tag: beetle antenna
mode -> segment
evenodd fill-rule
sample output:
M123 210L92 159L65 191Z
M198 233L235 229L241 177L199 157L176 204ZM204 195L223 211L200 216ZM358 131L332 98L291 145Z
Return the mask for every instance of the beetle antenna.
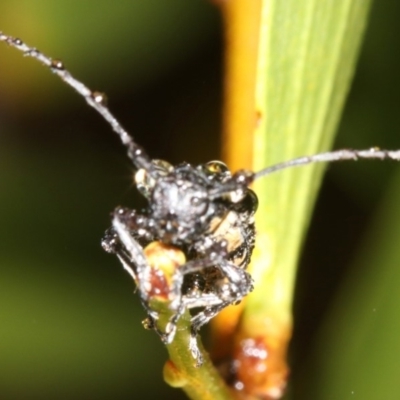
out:
M378 159L382 160L389 159L397 161L400 161L400 150L382 150L376 147L365 150L359 150L345 149L321 153L310 156L304 156L270 166L255 173L253 180L257 179L288 168L319 162L332 162L349 160L368 159Z
M4 34L0 31L0 40L19 50L26 56L32 57L50 69L54 73L60 77L65 83L71 87L85 99L87 103L99 113L109 124L115 133L117 133L121 141L126 147L128 151L128 155L137 169L143 168L151 174L155 174L154 169L149 157L141 147L135 143L133 139L109 110L107 106L106 94L100 92L94 91L90 89L80 81L74 78L66 69L62 61L48 57L35 48L28 46L22 40Z

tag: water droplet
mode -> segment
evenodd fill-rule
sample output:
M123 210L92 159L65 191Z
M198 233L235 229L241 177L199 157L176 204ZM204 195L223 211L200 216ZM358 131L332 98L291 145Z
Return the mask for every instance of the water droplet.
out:
M210 161L205 164L205 168L208 169L206 170L212 173L222 173L229 172L229 170L225 163L224 163L220 161Z
M64 65L61 60L53 59L51 62L51 66L49 66L53 69L58 70L63 70L65 69Z
M106 105L107 103L107 97L104 93L96 91L91 93L93 94L91 95L94 101L99 104Z

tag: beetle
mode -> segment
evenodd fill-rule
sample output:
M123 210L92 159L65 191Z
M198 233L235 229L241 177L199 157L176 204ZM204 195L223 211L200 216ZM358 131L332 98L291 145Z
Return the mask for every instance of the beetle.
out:
M0 33L0 40L42 63L77 92L106 120L125 146L136 171L134 180L137 188L147 201L147 208L142 212L120 207L113 210L111 225L102 239L102 246L109 253L115 254L136 283L141 301L148 315L146 326L155 329L165 343L170 343L174 340L178 322L186 310L192 311L189 348L198 367L204 362L197 345L197 335L201 327L227 306L239 302L254 289L253 279L247 271L255 241L254 215L257 209L257 196L249 187L254 180L285 169L312 163L362 159L385 159L400 160L400 150L388 151L374 147L366 150L356 150L346 149L300 157L271 166L257 172L242 170L232 173L222 161L212 161L196 166L184 162L175 166L163 160L153 160L134 140L109 110L105 94L93 91L71 75L60 60L50 58L35 48L29 46L19 39ZM161 277L170 281L163 289L172 315L163 332L157 328L158 312L151 307L150 302L155 292L154 270L161 270ZM158 253L169 250L180 260L167 278L162 265L152 266L149 257L149 248Z

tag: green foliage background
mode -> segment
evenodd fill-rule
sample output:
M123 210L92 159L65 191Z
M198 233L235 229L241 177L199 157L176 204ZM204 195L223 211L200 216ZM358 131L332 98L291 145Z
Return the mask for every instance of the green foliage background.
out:
M1 399L22 398L116 398L153 398L168 394L169 398L184 398L181 393L163 384L160 371L167 354L155 334L143 330L140 321L145 316L132 292L133 285L116 260L100 249L100 239L109 222L109 212L118 204L134 207L143 205L132 187L130 166L123 149L104 122L81 99L38 64L2 44L0 51L0 395ZM222 43L219 11L204 0L143 0L115 2L89 0L81 3L38 0L14 2L7 0L0 3L0 31L17 36L53 56L62 58L71 71L90 86L108 93L110 107L153 157L197 163L219 157ZM396 375L400 342L397 338L398 271L398 174L393 163L361 162L332 167L322 191L301 264L295 302L295 337L292 348L293 384L291 394L294 399L398 398ZM400 91L398 44L400 4L383 0L374 5L361 60L347 107L336 147L400 148L398 98Z

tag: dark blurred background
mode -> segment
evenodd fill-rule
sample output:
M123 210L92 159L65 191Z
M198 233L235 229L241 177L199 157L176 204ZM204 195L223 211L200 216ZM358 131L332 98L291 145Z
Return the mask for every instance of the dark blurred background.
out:
M102 399L155 398L166 395L170 398L185 398L162 382L161 372L166 352L156 335L143 329L140 322L145 316L133 291L135 286L115 258L101 251L100 240L110 221L110 213L117 204L137 208L144 204L132 185L132 168L118 139L104 121L75 93L35 61L25 58L2 43L0 52L0 399ZM78 2L40 0L20 1L3 0L0 4L0 31L19 37L52 57L61 58L72 73L92 88L107 92L111 110L153 158L165 158L174 163L185 160L195 164L219 157L220 149L223 55L221 19L217 8L205 0L143 0L112 2L103 0ZM394 170L393 163L369 162L330 167L316 208L300 269L295 306L296 323L292 354L293 376L297 376L311 351L315 334L356 253ZM399 26L400 3L381 0L373 8L357 74L350 94L336 147L367 148L377 144L383 148L400 148L398 96L400 92Z

